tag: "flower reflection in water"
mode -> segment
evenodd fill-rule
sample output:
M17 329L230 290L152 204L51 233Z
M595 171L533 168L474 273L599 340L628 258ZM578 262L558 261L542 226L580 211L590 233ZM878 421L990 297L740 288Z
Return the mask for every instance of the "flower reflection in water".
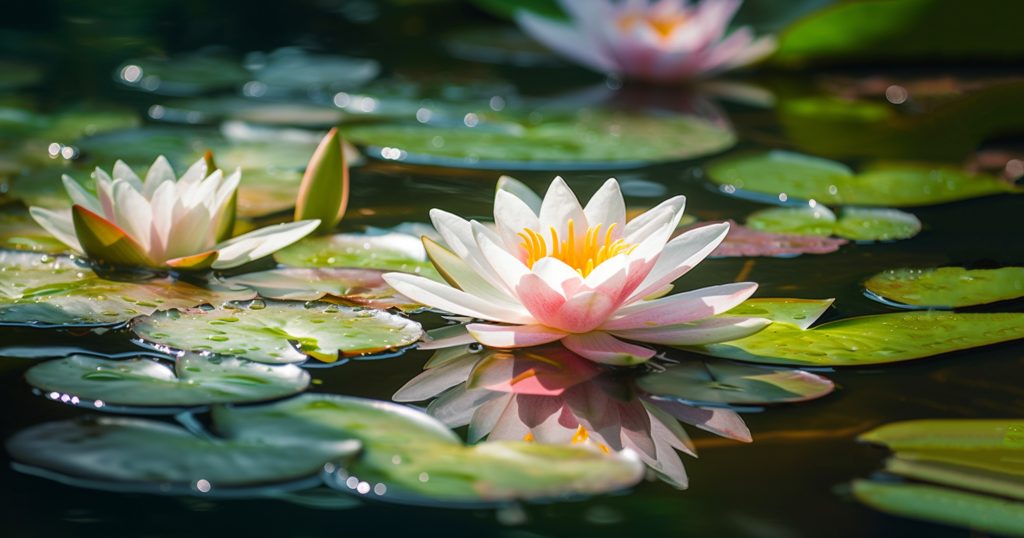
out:
M425 367L425 371L401 388L393 397L395 401L412 402L436 398L428 405L428 412L452 427L469 426L469 440L524 440L549 444L582 444L607 452L631 449L662 479L679 488L687 488L687 476L678 452L696 456L694 445L679 422L685 423L737 441L750 442L752 437L741 417L729 408L694 406L671 400L657 399L637 388L628 372L605 368L557 345L515 350L480 349L476 345L439 350Z

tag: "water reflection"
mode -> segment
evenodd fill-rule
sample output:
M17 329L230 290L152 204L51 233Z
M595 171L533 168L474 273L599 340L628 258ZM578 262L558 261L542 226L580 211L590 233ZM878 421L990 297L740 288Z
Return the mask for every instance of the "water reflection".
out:
M426 370L401 388L393 397L396 401L411 402L432 399L427 412L452 427L469 426L469 441L523 440L547 444L579 444L592 446L606 452L632 449L659 478L676 487L687 488L687 477L679 452L696 456L694 445L680 423L685 423L740 442L751 442L751 435L739 414L725 406L695 405L653 395L640 389L634 378L647 370L620 371L601 367L559 346L547 346L516 351L487 349L480 351L467 346L439 350L427 365Z

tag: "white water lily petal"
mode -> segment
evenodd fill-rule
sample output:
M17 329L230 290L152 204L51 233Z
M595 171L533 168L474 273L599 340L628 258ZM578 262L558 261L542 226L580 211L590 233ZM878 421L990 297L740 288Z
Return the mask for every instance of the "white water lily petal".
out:
M520 244L525 240L518 235L526 229L538 230L539 219L526 203L512 193L502 190L498 190L495 197L494 208L494 218L498 233L502 240L505 247L509 252L518 253L521 248Z
M702 320L686 324L647 328L616 330L608 332L623 339L659 345L684 346L705 345L739 339L757 333L772 323L769 319L753 317L721 317Z
M84 251L77 238L70 210L60 211L56 211L39 207L31 207L29 210L32 217L40 226L63 243L75 251L80 253Z
M587 221L583 209L574 193L561 177L556 177L550 185L548 190L543 199L539 216L538 233L546 236L551 228L557 232L558 237L564 240L568 239L568 223L571 219L574 223L574 234L581 240L587 228Z
M234 267L265 257L301 239L312 232L320 224L320 220L315 219L274 225L256 230L228 240L214 247L219 253L219 258L211 265L215 269L222 269Z
M487 346L501 348L508 348L531 347L556 341L566 337L566 333L541 325L498 325L476 323L467 325L468 332L479 342Z
M491 321L511 323L531 323L534 319L524 310L507 308L465 292L423 277L404 273L387 273L383 275L385 281L403 295L419 303L457 314Z
M429 214L435 228L441 236L450 250L465 261L477 274L495 288L512 297L514 296L506 286L503 281L488 263L477 245L470 222L452 214L438 209L432 209Z
M729 223L718 223L691 230L669 241L652 269L634 294L630 299L639 299L656 292L685 274L711 253L725 238L729 230Z
M117 160L114 165L112 172L112 179L121 179L131 184L132 188L138 191L142 189L143 184L139 177L135 173L123 160Z
M116 179L113 184L113 189L115 217L114 221L134 239L147 251L151 250L150 245L152 218L152 212L149 201L141 195L130 181L122 179Z
M99 214L103 212L102 208L97 197L90 193L80 184L68 175L62 175L62 182L65 188L74 205L80 205L93 212Z
M145 180L142 186L142 195L150 199L158 188L165 182L175 183L175 174L172 167L165 157L161 155L157 157L147 172ZM204 161L202 165L202 170L196 169L195 173L199 173L205 176L206 165ZM192 172L192 168L188 171Z
M589 226L603 225L602 230L606 231L614 225L619 234L625 233L626 211L624 200L618 182L614 179L608 179L587 203L584 209ZM619 237L618 234L612 237Z
M504 175L499 178L497 185L497 190L509 192L525 203L535 215L539 214L542 202L542 199L531 189L523 183L516 179L510 176Z
M742 282L702 288L649 301L641 301L625 307L618 311L615 318L608 321L601 327L605 330L616 330L635 329L682 324L707 318L727 311L749 298L757 290L757 283Z

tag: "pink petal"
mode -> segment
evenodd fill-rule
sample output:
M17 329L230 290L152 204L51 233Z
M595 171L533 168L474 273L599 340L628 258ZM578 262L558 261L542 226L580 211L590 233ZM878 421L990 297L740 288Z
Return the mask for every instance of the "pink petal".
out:
M596 71L604 73L612 73L617 70L616 65L612 59L606 55L600 46L578 29L570 25L559 23L526 11L521 11L516 14L516 21L522 30L534 39L559 54L571 60Z
M689 424L724 437L743 442L751 442L752 438L749 430L740 416L734 411L723 408L704 408L694 407L670 400L648 400L653 404L685 423Z
M562 342L565 347L578 354L590 360L604 364L623 366L639 364L652 358L656 353L653 349L625 342L605 333L596 331L583 334L573 334L565 337Z
M611 297L602 290L579 292L567 300L551 320L550 325L567 332L580 333L589 332L606 322L619 306L618 297Z
M684 325L673 325L660 327L610 331L615 336L629 340L659 345L684 346L703 345L734 340L754 334L771 324L771 320L753 317L719 317L702 320Z
M652 269L643 282L632 295L630 300L635 300L649 295L673 282L686 273L711 253L726 237L730 226L726 223L721 223L691 230L669 241Z
M534 320L527 312L508 308L441 283L419 276L403 273L385 273L382 278L400 293L418 303L457 314L492 321L512 323L530 323Z
M602 325L603 330L616 330L650 328L686 323L707 318L724 312L738 305L751 296L757 289L757 283L741 282L703 288L654 300L635 303L618 311L615 318Z

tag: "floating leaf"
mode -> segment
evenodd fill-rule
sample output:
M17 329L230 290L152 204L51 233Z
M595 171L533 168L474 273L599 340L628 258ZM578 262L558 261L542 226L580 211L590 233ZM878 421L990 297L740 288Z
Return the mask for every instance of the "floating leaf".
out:
M377 76L380 70L380 65L376 60L332 55L312 54L295 47L284 47L269 53L256 52L248 54L245 62L260 85L259 93L268 95L295 93L305 95L315 90L332 91L351 88L364 84Z
M312 128L327 128L335 125L343 119L343 113L335 106L294 101L259 100L235 96L203 98L167 101L150 107L148 114L154 120L173 123L196 124L213 124L223 120L236 120L264 125L297 126Z
M326 303L273 302L254 301L246 304L230 304L210 310L200 309L166 311L135 320L132 329L143 342L159 349L212 353L217 355L241 357L259 362L274 363L302 362L309 356L325 362L333 362L344 356L372 354L396 349L413 344L423 334L420 325L403 317L378 310L345 307Z
M274 259L281 264L296 267L353 267L400 271L418 274L438 280L442 280L427 258L426 252L419 237L403 233L393 232L381 234L339 234L323 237L308 237L274 254Z
M160 58L156 57L130 60L118 67L114 74L114 79L125 86L143 91L174 96L187 96L239 86L248 80L249 76L239 62L210 51L199 51L192 53L179 55L172 58Z
M800 370L784 368L755 366L718 361L688 361L678 364L666 365L664 371L648 373L636 379L637 387L655 397L681 401L688 404L703 405L707 404L760 405L806 401L822 397L834 391L834 383L824 377Z
M225 279L227 284L251 287L262 297L283 300L317 300L326 297L335 298L354 305L385 309L390 307L408 311L420 309L422 306L401 295L387 284L381 276L387 271L371 269L347 268L311 268L287 267L272 270L249 273Z
M316 232L322 234L331 231L342 218L347 207L349 195L349 172L340 138L336 128L332 128L323 139L313 154L305 171L300 189L296 201L294 220L318 219L322 222Z
M388 501L404 503L469 505L522 499L551 498L616 490L635 484L642 477L642 465L633 455L604 453L573 446L551 446L521 442L489 442L467 447L442 423L421 412L397 404L339 396L310 394L266 406L213 411L222 430L248 440L268 442L278 436L303 438L310 447L351 435L364 444L364 452L330 483L341 489Z
M368 156L410 163L458 167L500 169L548 169L555 168L583 169L632 168L655 162L691 159L727 149L735 143L734 135L720 126L694 116L585 110L574 115L531 116L526 120L506 114L493 120L470 112L461 122L355 124L342 128L345 139L367 148Z
M933 461L919 457L915 454L900 454L887 460L885 470L889 473L916 480L926 481L938 484L1017 499L1024 501L1024 481L1021 477L1006 473L987 471L976 466L968 466L958 462L954 464ZM992 459L999 456L982 452L974 452L970 455L977 459ZM1017 451L1015 455L1019 457L1021 451Z
M805 206L770 208L755 212L747 218L746 225L754 229L776 233L821 236L835 235L847 239L862 241L884 241L911 238L921 230L921 223L914 215L893 209L845 208L838 219L829 209L819 204Z
M850 318L823 324L807 331L786 323L774 323L755 335L724 343L685 348L696 352L723 358L760 363L797 365L852 366L887 363L914 359L1024 338L1024 313L980 313L902 312ZM735 309L724 315L741 315L742 310Z
M890 270L874 275L864 283L868 296L893 306L931 308L955 308L985 304L1024 297L1024 267L1008 267L988 270L980 269L971 270L960 267L944 267L935 269L902 269Z
M857 480L853 485L853 492L857 499L875 509L901 516L969 528L976 531L1018 536L1024 536L1024 502L1015 501L928 485Z
M259 496L270 490L305 489L320 481L316 477L327 463L341 463L359 451L361 445L349 436L340 435L332 440L321 439L316 443L305 443L303 439L277 439L272 443L239 436L214 437L194 434L181 427L161 422L137 419L105 417L93 420L50 422L21 431L8 441L7 449L22 471L84 487L159 494L242 494L239 488L261 488L248 491Z
M898 206L917 206L934 204L1000 193L1018 193L1024 190L994 176L983 174L973 174L950 166L904 163L880 163L856 175L841 163L819 158L782 151L771 152L725 158L708 165L707 172L711 180L720 185L723 192L740 195L752 193L760 198L779 201L812 200L829 205Z
M885 445L896 452L899 457L908 460L948 464L985 471L1013 475L1019 480L1024 477L1024 419L936 419L898 422L880 427L861 435L859 440Z
M781 234L755 230L738 224L729 220L730 228L725 240L712 252L711 257L745 257L766 256L787 258L798 256L802 254L825 254L837 251L842 246L848 242L842 239L826 237L789 234ZM693 226L683 229L687 230L713 223L702 221Z
M284 397L303 391L310 382L309 373L294 365L267 365L234 358L207 357L199 355L185 355L178 358L172 368L161 361L149 358L138 358L113 360L86 355L73 355L66 358L41 363L29 369L25 375L28 382L54 399L65 401L64 395L72 397L71 401L99 408L110 406L195 406L219 403L248 403Z
M760 317L769 319L776 323L784 323L795 326L801 329L807 329L825 313L833 305L834 299L815 300L811 299L775 298L754 298L746 301L730 310L724 315L742 317Z
M0 248L31 251L48 254L66 254L71 253L66 245L51 235L38 225L23 208L15 208L6 207L0 210Z
M90 269L77 263L71 257L51 256L24 252L0 252L0 271L4 276L0 283L0 325L60 326L65 325L116 325L137 316L150 314L160 309L185 308L252 298L255 294L249 290L229 290L205 288L170 278L161 278L132 281L118 281L101 278Z

